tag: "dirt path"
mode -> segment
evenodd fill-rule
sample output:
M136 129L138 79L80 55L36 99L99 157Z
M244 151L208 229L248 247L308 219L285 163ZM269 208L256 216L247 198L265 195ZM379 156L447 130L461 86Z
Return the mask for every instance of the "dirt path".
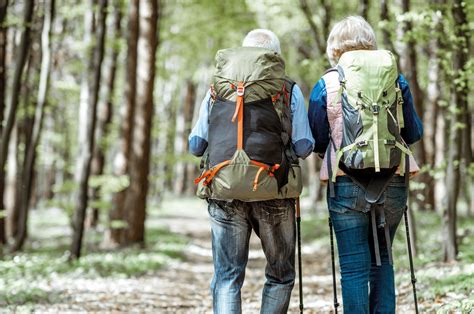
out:
M35 305L30 309L35 312L60 313L77 312L100 313L212 313L212 303L209 291L209 284L213 274L209 225L205 202L175 200L160 212L159 216L149 218L174 232L185 235L192 239L186 249L184 261L174 261L158 272L135 278L101 278L87 279L58 277L44 284L57 295L51 304ZM305 313L332 313L332 283L329 248L328 243L304 243L303 249ZM251 247L244 286L242 290L243 313L259 313L261 290L263 286L265 261L258 238L253 234L251 240ZM399 287L398 313L412 313L411 289L408 283ZM298 285L295 285L290 306L290 313L298 313ZM19 313L27 308L20 307Z
M192 312L197 313L212 312L212 303L209 291L209 284L213 274L210 235L210 229L205 204L202 204L202 209L192 212L184 210L169 216L164 215L161 219L174 232L185 234L193 239L186 252L186 262L171 265L158 274L161 281L161 286L159 290L163 297L159 306L163 312ZM302 254L303 254L304 294L305 313L332 313L333 303L331 265L329 246L316 242L314 243L303 243ZM251 247L244 285L242 289L242 307L244 313L259 313L261 291L265 280L264 274L265 260L258 237L252 233L251 242ZM400 313L409 313L412 307L410 286L402 286L399 295L399 303L396 307ZM290 305L290 312L295 313L299 312L298 283L294 288ZM341 303L341 295L338 299ZM194 223L189 223L190 219Z

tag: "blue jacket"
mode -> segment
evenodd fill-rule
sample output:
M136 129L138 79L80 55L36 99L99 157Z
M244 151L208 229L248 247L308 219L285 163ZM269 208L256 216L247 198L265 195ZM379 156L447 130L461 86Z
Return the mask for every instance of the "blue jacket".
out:
M304 159L313 151L314 146L314 142L309 125L304 101L304 97L300 88L296 84L293 88L291 100L292 126L292 140L293 148L297 156ZM209 90L201 104L199 117L197 122L188 138L189 142L189 149L192 154L196 156L202 156L207 148L208 142L208 120L211 95Z
M324 79L321 78L316 84L313 89L310 96L308 115L309 122L312 133L315 140L314 152L321 154L324 154L330 141L330 128L326 108L327 110L327 93ZM413 99L409 86L403 75L399 75L399 82L402 92L403 102L403 115L405 127L401 129L401 136L408 145L412 144L420 140L423 134L423 128L422 123L414 108Z

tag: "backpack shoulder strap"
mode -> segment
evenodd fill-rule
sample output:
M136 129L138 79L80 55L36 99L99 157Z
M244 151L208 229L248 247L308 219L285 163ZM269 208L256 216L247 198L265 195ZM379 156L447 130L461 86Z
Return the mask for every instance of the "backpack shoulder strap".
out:
M284 78L285 82L286 90L288 94L288 96L287 101L288 101L287 105L290 106L291 104L293 89L296 84L296 82L291 79L287 77Z
M325 75L331 72L337 72L337 71L336 67L332 67L332 68L327 69L323 75Z

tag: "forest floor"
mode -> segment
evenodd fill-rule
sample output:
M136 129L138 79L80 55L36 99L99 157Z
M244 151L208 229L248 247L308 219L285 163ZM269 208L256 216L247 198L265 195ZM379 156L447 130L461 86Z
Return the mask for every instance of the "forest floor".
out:
M150 313L212 313L212 306L209 285L213 274L209 224L205 202L188 199L177 199L165 203L159 211L153 212L148 217L147 226L151 231L146 250L124 250L118 253L96 250L93 245L101 235L101 230L90 232L86 242L86 254L80 262L73 265L67 265L64 257L47 251L36 254L28 253L0 262L0 305L5 313L42 312L55 313L75 312L112 313L145 312ZM416 261L421 312L449 312L470 313L474 308L474 267L470 251L467 261L454 264L444 264L422 257ZM303 272L305 313L331 313L333 300L329 245L324 212L317 214L303 201L303 217L310 217L303 222ZM257 237L253 233L245 282L242 291L243 313L258 313L264 278L265 259ZM397 313L413 313L413 301L403 237L401 237L395 247L397 271ZM51 223L49 236L55 234L67 240L69 232L63 218L62 228ZM290 312L298 312L298 285L296 283L291 300ZM472 229L467 229L468 239L465 244L472 249ZM31 249L43 242L37 237L31 244ZM46 223L40 218L33 228ZM51 256L43 261L41 253ZM47 213L37 211L33 216ZM402 226L397 234L405 232ZM434 242L433 249L440 246Z

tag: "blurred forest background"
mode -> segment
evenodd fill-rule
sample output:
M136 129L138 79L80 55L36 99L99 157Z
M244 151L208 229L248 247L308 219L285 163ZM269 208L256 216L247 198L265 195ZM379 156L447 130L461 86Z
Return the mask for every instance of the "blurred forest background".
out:
M304 0L219 1L206 0L0 0L0 306L51 302L51 291L31 284L54 273L85 272L95 268L94 276L108 276L112 273L133 276L160 269L170 260L181 260L190 240L159 221L170 209L206 212L204 203L193 200L199 160L187 154L187 139L212 76L215 54L218 49L240 45L245 34L253 28L269 28L279 36L288 75L297 81L306 97L329 65L325 53L327 36L333 24L347 15L362 15L376 30L379 47L393 51L398 58L400 70L408 78L418 114L422 117L425 129L424 139L413 148L422 171L411 183L411 227L418 267L444 262L447 270L458 269L439 290L422 296L429 303L454 292L472 296L474 284L474 221L473 98L472 87L474 68L472 39L474 2L458 0L362 0L358 1ZM323 228L325 211L325 188L318 181L319 158L314 154L302 163L306 169L304 200L308 234L327 238L326 226L315 234L313 229Z

